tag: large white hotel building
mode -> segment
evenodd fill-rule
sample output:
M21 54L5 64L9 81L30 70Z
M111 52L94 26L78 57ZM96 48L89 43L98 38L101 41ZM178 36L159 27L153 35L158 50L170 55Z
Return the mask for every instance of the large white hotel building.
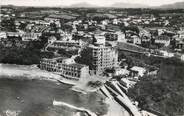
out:
M57 58L49 59L45 58L40 61L40 67L41 69L53 72L62 76L65 78L72 80L79 80L81 78L86 78L84 77L88 76L89 72L89 68L88 66L76 63L75 62L73 58L66 58L61 57Z

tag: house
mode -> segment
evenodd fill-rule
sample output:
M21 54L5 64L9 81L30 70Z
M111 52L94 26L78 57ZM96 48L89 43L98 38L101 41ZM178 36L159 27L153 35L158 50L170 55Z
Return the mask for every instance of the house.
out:
M54 36L52 36L48 38L48 44L52 44L53 42L57 40L58 39Z
M183 41L179 40L181 41L176 41L175 46L175 50L180 51L184 50L184 41Z
M131 35L133 36L130 36L126 38L128 43L131 43L139 45L141 44L141 38L136 35Z
M184 61L184 55L181 55L180 59L183 61Z
M150 42L151 38L151 37L143 35L142 37L141 35L141 43L146 43Z
M105 37L107 41L115 41L122 42L126 42L125 35L123 32L119 31L114 32L113 30L113 32L109 32L105 33Z
M113 19L112 23L116 25L120 23L122 23L117 19Z
M146 69L142 67L135 66L131 68L130 71L132 72L130 72L132 76L138 76L142 77L146 71Z
M95 40L96 38L96 42L95 43L99 44L103 44L104 46L106 38L105 37L105 32L100 30L98 30L94 31L91 35L92 35Z
M10 37L17 37L21 36L20 33L16 32L6 32L7 36Z
M110 20L104 20L100 22L102 23L100 24L104 25L108 25L109 21Z
M168 57L174 57L174 53L172 53L162 50L160 50L160 52L163 56Z
M29 41L34 40L38 40L41 35L41 33L24 33L22 36L22 41Z
M61 40L66 41L72 40L72 36L73 37L71 33L63 32L64 33L60 33L61 39Z
M141 44L141 40L140 37L136 36L138 35L134 35L130 37L133 38L133 44L141 45L139 44Z
M76 63L73 58L58 57L58 58L49 59L45 58L43 58L40 62L40 67L42 70L46 70L57 74L62 76L67 79L71 80L75 80L77 81L81 79L82 78L86 78L88 76L89 72L89 68L88 66Z
M47 47L50 47L48 48L62 49L76 49L80 48L79 44L80 43L73 40L74 41L65 41L57 40L55 41Z
M162 28L164 29L160 28L158 29L157 30L158 36L162 35L166 30L167 29Z
M163 44L165 46L169 46L170 44L170 37L169 37L165 35L162 35L155 37L155 44Z
M105 37L107 41L117 41L118 39L118 35L114 33L108 33L110 32L106 33L105 32Z
M118 68L116 69L115 70L114 76L115 74L115 76L122 75L129 75L130 70L129 72L127 69L123 68Z
M7 38L7 36L6 32L0 32L0 42L2 38Z
M140 37L144 36L151 37L151 33L146 29L140 28L139 26L139 35Z
M101 44L105 44L105 36L103 35L94 35L94 37L96 40L95 44L96 43Z
M118 35L118 40L116 41L121 42L126 42L125 35L126 34L120 31L117 31L114 33Z
M179 38L184 38L184 31L182 30L183 31L178 31L178 34Z

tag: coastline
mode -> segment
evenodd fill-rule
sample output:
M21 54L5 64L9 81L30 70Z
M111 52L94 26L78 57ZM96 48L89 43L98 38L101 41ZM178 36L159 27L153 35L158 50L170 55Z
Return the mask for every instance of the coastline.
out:
M14 79L11 77L17 78L17 76L18 76L22 77L18 79L33 79L44 80L55 81L61 77L58 75L56 75L52 73L41 70L37 67L34 65L24 65L8 64L0 64L0 76L9 76L7 77Z
M0 78L2 78L2 76L6 76L7 78L16 79L23 79L34 80L32 79L44 80L53 81L66 84L73 85L72 90L83 93L92 92L94 92L98 90L98 88L92 88L86 85L90 81L96 81L101 79L97 77L90 77L90 76L86 78L82 78L78 81L65 79L65 78L57 74L43 70L42 70L35 65L22 65L10 64L6 64L0 63ZM106 81L104 80L103 80L104 82ZM102 82L102 79L101 80Z
M6 78L13 79L17 79L38 80L45 80L49 81L56 82L59 84L62 83L72 85L71 91L72 90L83 94L87 94L89 92L96 92L101 93L97 91L99 90L97 89L92 89L88 87L86 87L86 85L89 80L86 80L82 79L82 80L78 82L74 82L69 80L67 80L60 76L56 74L42 70L41 70L37 67L34 65L25 65L7 64L0 64L0 78L4 78L4 75ZM122 108L118 103L117 104L114 100L107 98L106 97L104 102L109 105L108 111L106 115L103 116L111 116L111 114L116 114L116 116L122 116L122 114L126 116L129 116L125 110L126 109ZM90 80L96 80L96 78L90 78ZM86 84L81 84L84 83Z

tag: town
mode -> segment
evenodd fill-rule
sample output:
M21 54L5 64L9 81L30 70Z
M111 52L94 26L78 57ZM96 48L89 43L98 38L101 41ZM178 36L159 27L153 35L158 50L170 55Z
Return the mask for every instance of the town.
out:
M170 116L183 115L184 110L182 100L182 93L178 93L183 90L182 82L183 80L184 44L184 10L176 9L171 10L151 9L136 9L102 8L46 8L6 6L2 6L0 16L1 16L0 23L0 62L3 63L25 65L37 65L40 69L59 75L64 79L76 82L86 78L99 78L98 81L90 81L88 84L94 89L102 94L107 98L115 100L121 106L125 108L130 116ZM168 84L168 90L164 89L169 82L170 81L175 81L170 78L169 74L173 76L179 76L176 79L178 83L171 83L174 87ZM173 100L173 96L181 100L177 103L169 102L163 102L162 99ZM178 87L182 90L172 90L176 92L174 95L166 92ZM151 93L153 90L153 94L149 96L145 92ZM177 110L175 110L173 104L177 104ZM163 79L168 80L167 84ZM150 84L149 87L146 82ZM168 107L164 109L163 107Z

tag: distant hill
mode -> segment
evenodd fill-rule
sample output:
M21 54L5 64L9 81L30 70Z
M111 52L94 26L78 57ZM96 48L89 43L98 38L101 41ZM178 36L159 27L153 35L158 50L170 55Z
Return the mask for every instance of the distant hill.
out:
M109 6L105 6L107 7L116 8L149 8L149 6L141 4L135 4L125 3L119 2L121 3L116 3ZM104 6L99 6L90 4L85 2L80 2L82 3L73 4L67 7L77 8L81 7L88 8L95 8L102 7Z
M149 6L141 4L133 4L120 2L118 3L113 4L109 7L120 8L149 8Z
M91 8L100 7L95 5L94 5L84 2L80 2L82 3L73 4L67 7L76 8L82 8L80 7L87 8Z
M170 9L184 9L184 2L177 2L173 4L160 5L162 6L157 7L157 8Z
M102 8L100 7L109 8L107 7L112 8L146 8L161 9L184 9L184 2L178 2L171 4L167 4L159 6L155 6L153 7L148 5L140 4L128 3L122 2L118 2L111 5L107 6L96 5L85 2L82 2L74 4L68 6L62 5L64 6L57 5L59 6L22 6L6 5L2 5L0 6L13 8L20 7L50 7L48 8L53 7L68 8Z

